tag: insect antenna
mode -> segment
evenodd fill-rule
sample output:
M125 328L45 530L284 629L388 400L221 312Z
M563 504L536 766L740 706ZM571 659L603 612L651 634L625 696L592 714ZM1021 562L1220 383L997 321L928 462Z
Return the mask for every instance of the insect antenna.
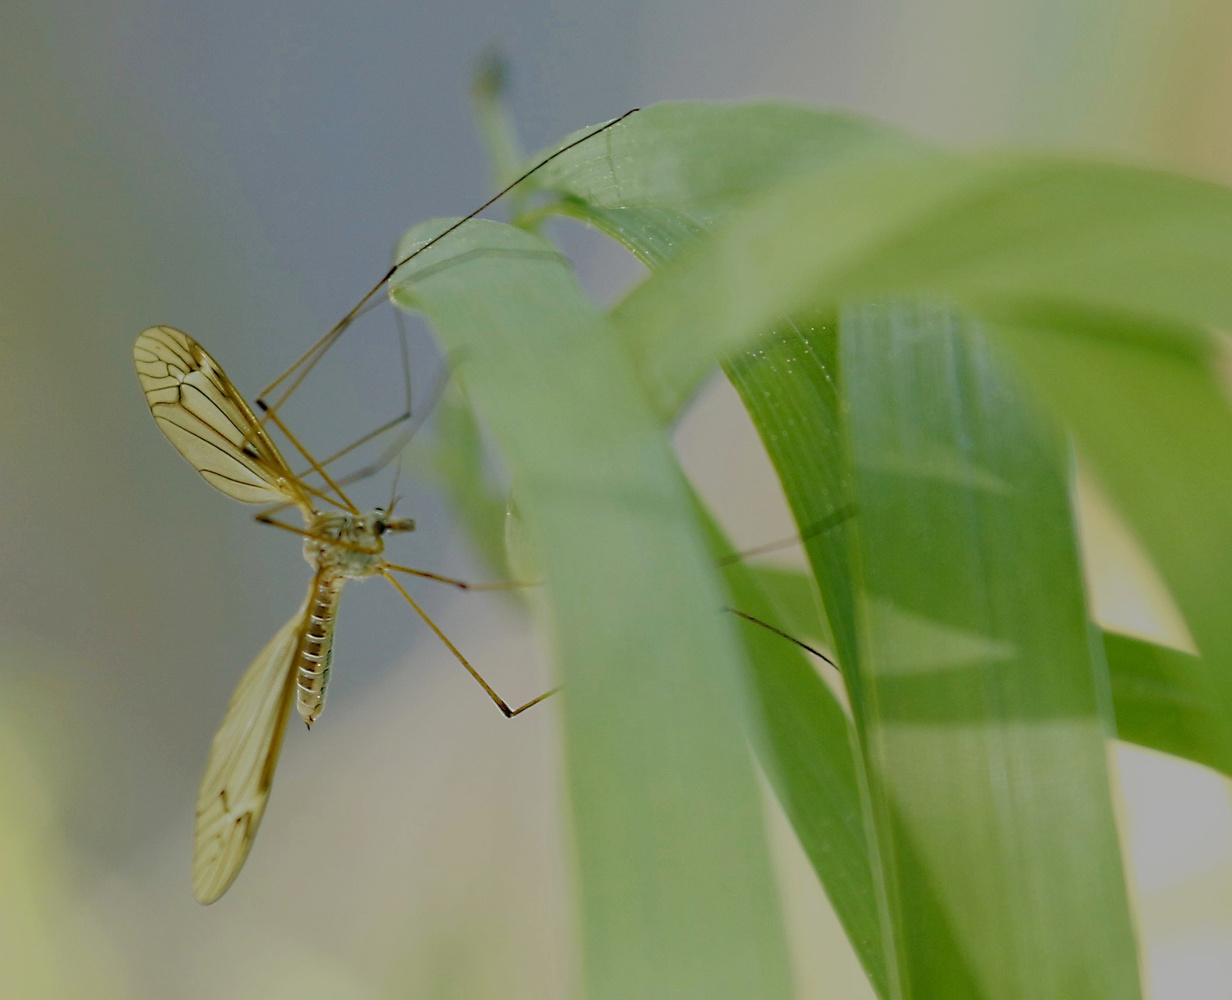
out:
M396 492L397 486L402 469L402 452L399 452L395 467L395 473L391 485L390 500L386 510L387 515L392 513L399 498Z
M435 236L395 263L341 320L282 374L263 390L255 401L265 415L271 416L298 387L324 355L337 341L374 296L385 286L399 268L481 213L548 163L583 142L611 128L641 109L634 108L552 153L519 176L476 209ZM290 378L290 383L276 400L270 404L265 398Z

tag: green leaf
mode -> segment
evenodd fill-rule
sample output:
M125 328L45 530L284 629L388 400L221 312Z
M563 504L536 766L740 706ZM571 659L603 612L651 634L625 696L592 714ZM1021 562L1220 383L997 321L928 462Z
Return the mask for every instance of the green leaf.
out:
M954 297L993 320L1041 391L1075 432L1085 455L1158 564L1204 656L1203 703L1219 713L1220 759L1232 757L1232 623L1222 596L1232 592L1232 559L1225 558L1232 525L1232 416L1211 366L1212 345L1200 327L1232 325L1232 192L1208 183L1118 166L1023 157L958 160L904 146L887 156L857 147L850 159L840 157L813 176L796 176L751 202L710 244L690 249L634 291L614 314L661 419L672 420L716 360L750 344L767 329L790 336L784 315L823 316L842 300L886 292L925 291ZM610 165L623 191L636 190L631 156ZM652 232L631 236L627 218L616 235L627 243L651 242ZM836 588L818 575L826 601L842 600ZM841 634L844 616L827 607L832 622ZM728 151L733 164L744 154Z
M743 669L732 623L719 613L722 591L665 434L648 409L627 358L606 321L582 295L563 256L536 236L498 223L475 221L398 271L391 288L397 304L426 311L449 350L463 351L456 378L465 383L518 483L519 504L547 572L555 657L566 690L561 699L567 783L577 858L586 995L595 999L652 996L687 998L787 998L792 988L764 836L757 788L742 731ZM440 220L413 228L397 252L402 255L446 224Z
M1210 699L1205 665L1194 655L1114 632L1103 631L1102 638L1112 689L1117 738L1199 763L1232 777L1232 763L1227 754L1227 728L1217 704ZM821 625L812 604L815 584L812 578L803 572L769 567L751 567L753 582L774 610L771 620L795 637L816 637Z
M1201 182L1117 166L1028 158L945 159L932 154L857 159L813 175L791 179L755 200L712 240L694 247L636 288L613 314L664 418L673 416L720 357L742 348L785 316L836 308L839 303L887 294L924 293L953 298L985 318L1014 322L1056 303L1121 314L1165 317L1176 323L1232 326L1232 283L1225 280L1232 260L1232 191ZM1183 348L1202 351L1205 340L1177 328L1166 331Z
M859 514L840 396L837 322L820 319L782 322L743 355L728 359L724 368L745 404L779 476L802 536L830 620L836 622L834 646L844 667L849 694L857 708L863 696L855 596L860 582L850 559ZM935 965L960 970L956 982L965 982L961 955L946 913L928 885L915 885L913 903L917 919L930 928L930 947ZM887 914L880 920L883 935L877 950L857 950L871 979L884 995L901 995L890 988L886 951L894 952L894 941L886 936L891 920ZM873 898L888 915L890 904L879 850L872 850L868 862L873 876L869 886ZM873 817L863 756L854 761L857 788L861 789L869 824ZM840 912L850 902L839 893L831 897L844 923L859 917ZM876 846L879 838L874 825L863 840ZM827 869L817 869L830 892ZM815 802L815 808L831 804L823 797ZM803 842L808 829L796 827Z
M773 463L797 523L818 587L840 662L853 665L858 654L851 573L848 565L849 529L857 510L851 481L838 396L835 324L828 316L810 320L783 320L774 332L761 338L750 352L729 358L723 368L744 402Z
M1189 654L1123 635L1106 632L1102 636L1111 678L1118 738L1203 764L1232 777L1232 761L1229 757L1226 719L1219 706L1210 699L1207 672L1201 660Z
M752 581L771 604L775 613L774 622L795 637L815 641L832 648L833 638L827 623L819 612L815 581L808 575L799 571L771 566L751 566Z
M746 620L739 627L747 651L750 731L760 762L878 996L889 997L883 937L865 831L851 726L845 712L817 671L836 669L811 662L797 645ZM765 623L784 624L775 615L777 608L761 584L768 579L781 589L788 575L754 569L740 562L729 563L724 570L732 607ZM715 559L732 550L711 517L707 521ZM809 579L794 573L810 590Z
M895 155L910 145L896 135L851 119L781 106L658 105L612 128L603 144L583 142L535 175L541 185L566 195L564 210L605 230L653 266L689 248L704 230L732 213L762 187L799 172L837 165L850 157ZM798 322L784 321L775 336L763 338L749 357L726 365L769 451L803 534L828 619L835 622L843 661L857 656L844 523L853 512L837 409L833 325L824 315ZM794 655L764 636L753 638L749 653L762 706L756 742L779 797L876 989L885 996L889 988L876 904L877 895L862 829L856 840L837 837L859 812L861 783L846 742L847 721L827 699L789 686L806 682L775 659ZM746 581L735 600L760 608L764 601ZM796 610L809 607L808 619L816 621L812 594L795 596ZM766 610L760 617L792 627ZM846 774L846 780L810 778Z
M859 684L848 683L867 756L904 996L1137 998L1137 960L1109 794L1104 739L1109 727L1102 650L1091 644L1072 520L1064 448L990 349L985 334L946 309L893 303L851 309L842 317L841 364L859 514L852 535L858 572ZM919 905L936 899L944 920Z
M1119 317L1101 321L1087 312L1069 316L1058 311L1054 323L1004 327L1000 335L1036 388L1073 430L1082 455L1150 555L1181 611L1202 658L1170 672L1210 716L1194 735L1208 762L1224 771L1232 757L1232 618L1227 609L1232 587L1232 420L1225 389L1203 352L1188 350L1186 333Z

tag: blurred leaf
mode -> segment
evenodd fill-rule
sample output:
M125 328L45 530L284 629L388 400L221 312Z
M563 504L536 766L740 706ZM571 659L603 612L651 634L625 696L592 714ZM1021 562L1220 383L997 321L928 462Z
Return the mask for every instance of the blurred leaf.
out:
M1232 326L1232 283L1225 281L1232 258L1232 192L1210 184L1118 166L1028 158L949 159L924 155L853 159L813 176L795 178L758 197L712 240L693 248L639 285L613 313L663 417L672 417L720 357L740 349L785 316L834 308L839 303L885 294L926 293L955 298L985 318L1018 321L1052 302L1131 315L1164 316L1180 323ZM1204 339L1181 329L1161 329L1179 349L1204 350Z
M391 290L396 303L427 312L449 350L465 351L456 376L470 388L518 484L520 506L546 563L557 662L568 692L561 698L567 779L579 876L586 992L589 997L772 998L790 995L790 980L754 777L741 729L742 667L732 626L719 616L720 588L664 432L650 414L623 351L606 322L582 295L562 255L534 235L495 223L476 220L399 271ZM408 232L398 255L444 227L438 219Z
M801 171L838 164L855 155L894 155L911 146L891 133L851 119L781 106L686 105L655 106L611 129L606 149L589 142L567 152L535 176L540 184L567 194L564 210L605 230L654 266L687 249L705 229L727 216L761 187ZM733 359L724 367L747 407L779 475L817 579L828 625L838 633L827 637L845 664L858 656L846 525L854 510L838 408L833 317L823 313L800 321L784 319L743 358ZM862 830L858 842L835 845L833 831L844 831L858 810L862 762L846 748L847 721L827 698L791 690L775 658L790 655L767 637L757 637L750 648L767 736L760 743L766 772L779 775L774 787L876 989L885 996L889 988L876 909L877 893ZM855 806L840 794L843 782L799 780L847 768ZM770 692L792 699L785 705L770 705ZM746 589L740 597L753 603L754 594Z
M1016 394L981 397L1000 377L983 353L955 365L965 379L926 386L892 359L866 356L862 375L890 401L915 402L908 420L865 413L872 451L896 452L897 473L862 456L862 478L891 510L870 528L865 487L852 494L841 443L823 444L841 425L832 397L796 377L798 366L838 373L825 348L827 318L842 304L888 293L940 294L994 324L1077 434L1085 454L1161 566L1204 654L1201 662L1116 653L1137 676L1173 685L1152 707L1139 695L1138 718L1123 709L1124 725L1156 740L1168 738L1161 714L1185 703L1212 715L1186 752L1226 761L1232 624L1217 599L1228 592L1229 413L1211 369L1211 341L1199 328L1232 325L1232 192L1200 182L1130 168L1033 157L948 158L905 141L846 142L838 132L817 142L822 154L794 155L807 124L778 119L776 142L758 143L750 109L679 107L643 112L545 170L539 183L565 195L560 209L603 228L660 269L617 308L614 317L658 417L670 422L719 358L743 391L772 455L771 426L783 427L776 465L803 531L849 507L860 528L834 523L807 547L865 736L876 739L877 826L892 877L889 888L908 994L939 985L1003 996L1021 982L1044 995L1136 995L1135 964L1102 768L1102 649L1090 649L1059 457ZM1029 516L1000 496L998 477L903 447L917 416L949 446L975 442L1016 494L1042 489L1045 508ZM914 554L1003 586L1000 603L942 572L929 591L893 558L886 537L920 545L948 535L959 544ZM882 554L880 587L940 604L961 599L970 605L923 615L867 599L854 615L852 580L867 572L871 545ZM920 649L971 667L892 678L860 651L883 631L895 638L894 654L909 660ZM932 765L952 759L966 793L948 822L926 799L947 768L938 765L897 792L932 751ZM1031 558L1027 583L1043 596L1011 618L1012 542ZM994 416L987 425L945 424L945 404L983 406ZM918 480L958 504L934 503L935 523L922 516L928 500L889 487ZM751 398L777 384L782 414L761 420ZM924 741L923 757L905 753L886 771L886 755L903 736ZM972 896L975 909L958 904L973 872L1001 872ZM968 873L959 863L968 831L986 851ZM994 927L1008 905L998 891L1022 890L1021 915ZM1017 777L998 787L970 767L983 756L986 766ZM1074 873L1082 901L1061 900L1067 882L1054 872ZM1019 456L1005 440L1023 429L1035 445ZM1028 667L1048 680L1034 695L1025 689ZM996 840L1021 820L1025 843ZM732 357L753 344L774 357ZM1050 929L1043 914L1056 901L1061 919ZM954 751L963 738L974 741L972 754ZM1080 843L1093 861L1080 872ZM1058 750L1040 735L1056 728ZM1092 400L1085 380L1099 371ZM717 224L715 240L697 238ZM1053 770L1065 780L1047 789Z
M783 320L744 354L727 359L724 368L745 405L776 470L802 536L829 621L838 622L832 642L843 668L846 687L857 710L862 697L860 661L863 651L859 643L855 596L859 582L851 557L859 514L840 395L837 323L823 316L810 320ZM946 914L927 884L914 886L913 906L918 920L930 927L930 947L937 965L961 970L963 963ZM890 919L883 916L877 950L858 951L872 982L889 997L902 995L891 990L885 951L894 952L894 941L887 936ZM863 792L866 823L865 844L878 842L863 755L854 760L857 788ZM873 899L888 913L891 904L881 861L871 862ZM840 895L835 901L836 909L847 901ZM902 846L903 857L909 857L909 847ZM870 856L881 859L879 847ZM955 982L962 984L967 980L960 974Z
M1202 658L1191 661L1170 655L1156 663L1194 699L1206 721L1190 714L1189 721L1198 727L1191 736L1206 762L1225 771L1232 758L1232 617L1227 610L1232 588L1232 418L1225 389L1204 353L1187 348L1194 336L1144 320L1058 312L1053 323L1004 327L1000 335L1035 386L1073 430L1084 459L1148 552L1180 609ZM1136 710L1134 728L1140 732L1146 721ZM1158 722L1146 728L1158 732Z
M859 569L860 685L848 684L865 743L905 996L1132 998L1139 996L1136 954L1109 794L1104 739L1112 721L1101 714L1102 651L1090 644L1063 449L994 357L983 333L944 308L895 304L861 306L842 315L841 363L859 515L853 550ZM944 938L918 904L935 894L948 924Z
M712 244L694 249L637 288L614 314L663 419L672 419L715 360L769 329L798 343L804 341L783 315L821 316L843 299L887 291L928 290L958 297L997 323L1035 383L1075 431L1089 460L1157 562L1204 656L1203 703L1220 716L1209 737L1226 745L1218 758L1232 758L1232 623L1221 596L1232 592L1232 421L1224 393L1212 373L1210 340L1192 325L1232 326L1232 192L1207 183L1119 166L1029 158L950 159L905 145L838 142L840 154L814 176L797 177L753 202ZM573 197L594 197L605 213L626 196L634 207L618 221L591 218L648 259L663 260L654 225L636 219L639 192L689 204L688 219L695 228L723 213L693 210L690 184L702 203L736 187L710 181L729 165L736 176L750 157L749 131L734 129L705 152L708 168L671 169L682 147L667 130L647 130L640 142L664 145L655 155L593 150L584 165L591 189L576 183ZM845 614L829 605L843 597L821 562L812 558L841 653ZM642 124L637 115L614 131L613 144ZM740 109L711 109L712 121L733 121ZM805 528L822 504L814 497L811 511L795 511ZM748 176L787 177L792 170L772 168ZM683 135L691 107L675 109ZM652 162L665 165L640 177L635 171ZM778 466L781 477L799 464L790 460Z

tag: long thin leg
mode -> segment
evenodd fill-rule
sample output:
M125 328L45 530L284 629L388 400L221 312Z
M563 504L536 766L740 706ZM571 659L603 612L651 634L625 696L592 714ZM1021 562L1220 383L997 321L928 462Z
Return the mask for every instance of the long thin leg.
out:
M841 672L841 669L834 660L781 629L761 619L731 607L724 607L724 611L729 612L746 621L759 626L794 644L833 667Z
M845 504L797 534L724 556L719 558L718 565L725 566L755 556L801 544L806 541L855 516L857 512L856 504Z
M307 493L340 510L347 511L346 507L333 498L305 483L301 479L299 486ZM297 505L297 501L286 501L264 510L257 517L258 521L262 519L262 515L271 515Z
M329 457L319 462L320 467L324 468L358 448L402 423L411 419L413 411L412 400L412 387L408 346L405 325L400 311L395 310L395 319L401 360L405 394L405 410L392 420L374 430L369 432ZM381 465L359 471L363 474L354 473L338 480L340 485L346 485L379 471ZM299 474L301 479L316 470L310 467ZM414 433L422 418L410 432Z
M495 591L537 586L538 583L530 581L504 581L485 583L472 583L430 572L385 562L385 569L412 575L452 586L462 590L473 591Z
M558 686L546 692L518 707L513 709L504 701L455 646L435 623L411 597L398 581L386 571L383 575L410 605L446 646L454 656L482 688L506 717L511 718L518 715L562 689Z
M271 412L267 415L302 456L346 505L352 513L358 513L358 509L342 490L337 486L324 469L290 431L282 420L275 413Z
M319 462L320 467L325 468L358 448L411 419L412 415L410 411L406 411L377 428L365 434L329 457ZM351 472L348 476L336 478L339 485L347 485L362 478ZM311 467L298 474L300 479L317 471ZM379 466L366 474L370 475L381 470Z
M315 534L305 529L297 527L275 519L272 515L282 507L266 509L254 515L254 519L259 523L275 527L306 539L323 542L338 547L368 555L372 554L371 550L366 549L358 545L335 538Z
M395 263L386 273L334 327L291 366L260 393L256 402L267 414L277 410L299 385L321 358L340 337L364 307L402 266L477 215L549 162L575 146L610 128L639 110L635 108L554 152L521 175L474 211L417 248L410 254ZM266 404L265 398L294 374L294 379L273 404Z
M338 486L346 486L374 475L394 460L409 443L436 406L451 378L453 367L447 362L442 368L435 382L426 407L405 432L374 462L343 477L334 479ZM317 461L316 465L323 469L363 445L411 419L409 361L405 348L405 332L400 323L399 328L403 358L408 410L348 445L324 460ZM297 475L303 489L317 498L339 509L346 510L344 505L306 482L305 478L318 470L311 466ZM263 515L273 515L291 506L289 502L262 511Z
M384 469L400 455L435 408L452 376L452 365L447 362L438 376L425 407L402 434L379 456L372 462L336 480L339 485L346 486L374 475ZM410 410L343 449L320 464L325 466L397 425L410 419ZM314 471L310 469L305 474Z

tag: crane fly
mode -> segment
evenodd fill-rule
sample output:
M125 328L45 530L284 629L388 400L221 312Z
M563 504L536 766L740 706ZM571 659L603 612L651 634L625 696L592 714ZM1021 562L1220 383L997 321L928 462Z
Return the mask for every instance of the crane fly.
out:
M381 508L362 513L309 455L309 462L339 496L338 502L297 475L218 363L189 335L165 325L144 330L134 343L134 364L152 414L162 432L207 482L235 500L280 508L297 507L303 516L303 529L276 519L269 510L256 515L259 520L302 536L304 556L314 572L304 603L254 660L238 685L215 736L197 799L193 865L193 892L203 904L217 900L230 885L245 860L265 808L286 722L293 706L309 727L323 712L331 666L334 625L343 585L349 580L382 576L395 588L475 678L507 717L516 716L552 692L511 709L477 672L392 574L405 573L468 589L493 589L517 584L476 585L388 562L384 557L384 535L413 531L414 521Z
M239 682L213 740L197 798L193 858L193 895L204 905L219 899L231 885L248 855L267 804L275 768L292 705L309 728L323 712L331 665L335 618L343 586L348 580L382 577L391 584L479 684L507 718L517 715L554 693L554 689L511 709L410 595L393 574L407 574L464 589L501 589L521 583L474 584L386 561L383 536L413 531L413 519L393 516L393 506L361 512L341 487L373 469L336 482L325 469L332 461L410 417L409 406L404 416L365 436L326 461L318 462L297 440L276 411L400 266L475 216L553 158L624 119L631 111L557 150L480 207L396 264L332 330L258 397L259 418L214 359L191 336L167 325L143 330L134 343L134 359L141 387L157 425L180 453L213 487L238 501L269 506L256 519L302 537L304 556L314 572L304 603L256 657ZM271 422L310 465L305 475L296 475L266 428ZM273 515L291 507L301 511L303 527L288 524ZM262 397L290 379L278 400L268 405ZM320 489L305 481L312 472L324 482Z

